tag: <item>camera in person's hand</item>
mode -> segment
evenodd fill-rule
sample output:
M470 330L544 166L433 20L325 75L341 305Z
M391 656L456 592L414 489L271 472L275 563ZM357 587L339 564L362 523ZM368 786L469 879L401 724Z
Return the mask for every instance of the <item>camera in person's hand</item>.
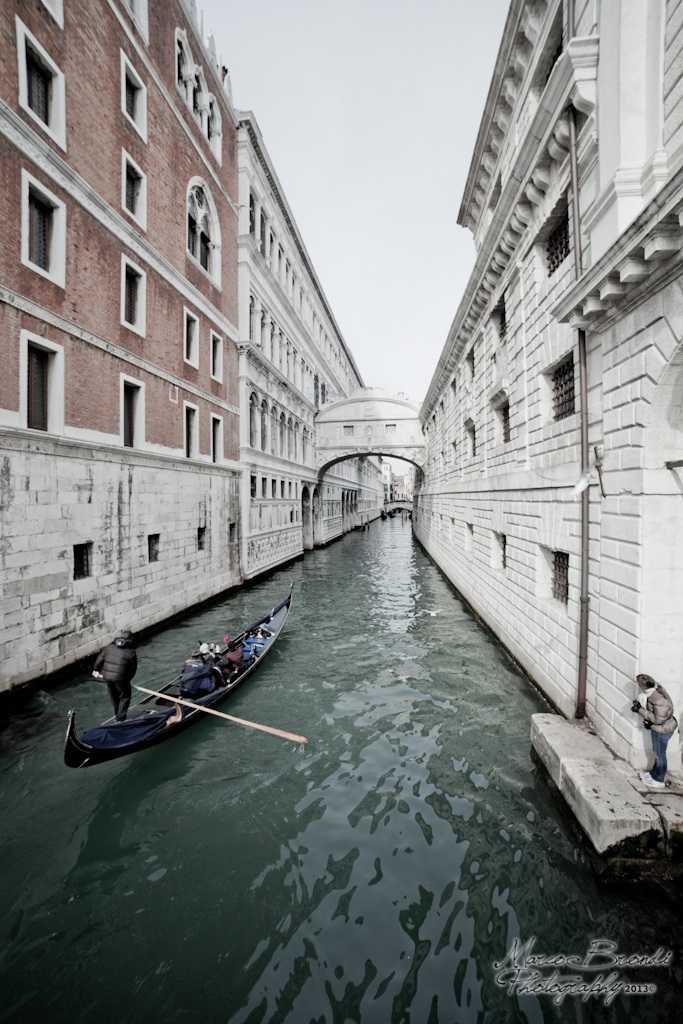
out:
M637 713L641 710L641 706L638 700L634 700L631 709L632 712Z

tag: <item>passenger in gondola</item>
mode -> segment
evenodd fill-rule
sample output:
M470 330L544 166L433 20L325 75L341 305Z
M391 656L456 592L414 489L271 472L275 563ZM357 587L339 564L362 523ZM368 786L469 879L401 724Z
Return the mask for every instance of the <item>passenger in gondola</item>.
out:
M243 665L244 661L244 653L241 644L230 641L229 636L225 637L227 648L223 656L224 660L229 668L229 674L231 678Z
M130 630L125 630L99 654L94 664L93 677L105 679L117 722L125 721L131 698L131 682L137 671L137 656L133 643L133 635Z

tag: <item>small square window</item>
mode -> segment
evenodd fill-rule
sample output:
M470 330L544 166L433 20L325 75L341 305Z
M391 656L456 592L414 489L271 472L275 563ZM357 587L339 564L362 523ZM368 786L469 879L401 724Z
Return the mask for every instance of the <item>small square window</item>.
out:
M73 545L74 569L74 579L82 579L92 575L92 552L93 546L91 542Z
M148 561L150 563L159 561L160 547L160 534L148 535Z
M121 109L125 117L143 140L147 143L147 89L142 80L124 53L120 50L121 56Z
M197 548L199 552L205 550L206 532L206 527L198 527L197 532Z

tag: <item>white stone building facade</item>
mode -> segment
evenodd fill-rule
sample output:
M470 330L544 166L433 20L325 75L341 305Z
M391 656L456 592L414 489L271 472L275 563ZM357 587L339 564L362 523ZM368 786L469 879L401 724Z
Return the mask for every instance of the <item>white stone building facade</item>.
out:
M382 499L380 460L370 456L339 461L322 476L317 470L315 419L319 411L363 385L359 372L337 325L265 147L254 115L246 112L239 115L238 152L240 212L238 271L240 342L240 402L242 410L240 456L243 471L241 498L241 566L245 579L271 569L379 515Z
M651 742L629 711L638 671L650 673L670 691L680 718L683 689L683 203L683 4L678 0L512 0L458 220L474 233L477 260L422 408L428 462L416 488L414 528L419 541L560 711L569 717L586 715L613 751L644 768Z

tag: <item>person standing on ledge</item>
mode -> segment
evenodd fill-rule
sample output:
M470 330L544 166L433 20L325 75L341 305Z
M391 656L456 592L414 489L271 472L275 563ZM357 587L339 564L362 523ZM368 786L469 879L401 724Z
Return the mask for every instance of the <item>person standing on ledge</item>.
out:
M93 677L105 679L117 722L125 721L131 697L131 681L137 672L137 655L133 645L133 635L130 630L125 630L99 654L94 664Z
M645 698L645 708L638 699L634 700L631 711L643 717L645 727L651 731L655 763L650 772L639 772L640 778L649 788L658 789L664 788L667 769L666 748L678 724L673 714L672 700L666 690L648 674L637 674L636 681L642 694Z

